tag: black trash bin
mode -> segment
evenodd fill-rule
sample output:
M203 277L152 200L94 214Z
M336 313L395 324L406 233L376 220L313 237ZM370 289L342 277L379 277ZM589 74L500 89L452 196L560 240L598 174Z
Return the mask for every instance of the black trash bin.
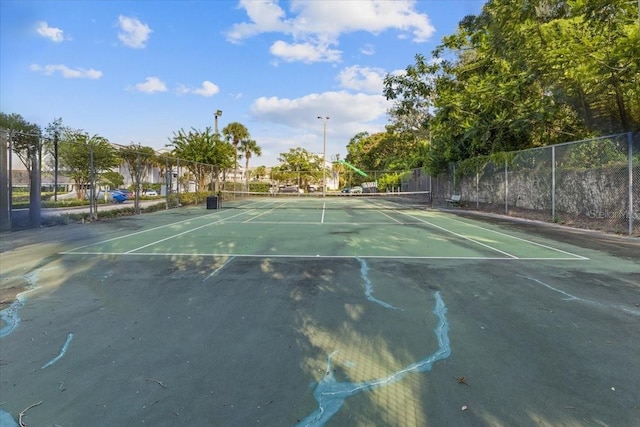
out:
M206 205L207 203L207 209L218 209L219 207L218 197L214 196L209 196L208 195Z

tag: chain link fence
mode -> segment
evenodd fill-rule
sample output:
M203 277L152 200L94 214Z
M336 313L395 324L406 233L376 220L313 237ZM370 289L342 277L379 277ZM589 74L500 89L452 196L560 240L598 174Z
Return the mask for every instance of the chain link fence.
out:
M133 144L126 146L110 143L104 139L81 134L77 141L56 142L36 135L27 135L0 129L0 229L6 230L14 228L35 227L48 223L47 218L81 215L89 220L94 220L101 216L113 216L115 209L138 215L144 209L165 209L204 202L207 196L241 181L243 177L234 180L232 168L185 160L165 152Z
M556 223L614 233L640 236L640 134L628 133L473 159L450 165L447 173L432 177L419 168L407 172L387 171L358 171L345 167L329 171L326 177L336 191L340 185L349 186L373 183L378 191L429 192L433 206L445 206L452 195L459 195L464 208ZM130 201L125 204L139 214L143 202L154 201L166 208L204 202L207 196L222 191L248 190L246 175L235 176L233 168L188 161L143 147L114 145L104 141L83 141L54 148L52 141L41 139L34 149L21 152L21 156L11 155L17 149L12 143L34 144L0 130L0 191L0 227L6 229L22 215L33 226L40 225L42 211L55 203L56 207L88 205L83 199L94 200L89 206L90 217L94 218L114 201L108 190L130 190ZM265 192L270 185L297 185L308 190L318 182L317 171L294 171L283 177L271 176ZM39 182L39 191L30 191L33 182Z
M420 168L403 175L402 191L416 191L426 189L431 190L433 204L437 206L447 206L446 200L455 195L461 195L461 204L464 208L562 224L577 227L633 236L640 236L640 133L621 134L474 159L450 165L448 172L435 177L429 176Z

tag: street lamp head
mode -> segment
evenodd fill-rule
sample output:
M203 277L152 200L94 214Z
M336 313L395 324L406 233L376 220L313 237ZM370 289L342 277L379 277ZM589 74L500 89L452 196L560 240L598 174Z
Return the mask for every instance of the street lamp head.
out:
M216 110L215 114L213 114L217 117L220 117L222 114L222 110Z

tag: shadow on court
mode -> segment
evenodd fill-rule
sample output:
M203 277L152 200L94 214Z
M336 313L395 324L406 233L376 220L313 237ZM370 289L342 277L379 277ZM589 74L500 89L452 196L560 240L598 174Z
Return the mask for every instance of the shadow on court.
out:
M202 254L215 246L216 233L241 233L242 224L227 224L181 236L181 254L166 249L178 236L178 223L197 225L204 215L215 215L200 209L185 209L92 224L4 234L1 242L3 292L27 289L4 310L0 346L0 423L3 427L21 416L27 425L96 426L131 425L177 426L182 425L347 425L352 426L636 425L640 415L640 357L640 245L639 241L500 219L460 218L475 227L497 227L501 233L545 245L555 245L579 257L572 259L510 259L361 256L321 257L265 256L256 253ZM286 223L276 237L263 236L259 248L277 247L281 242L303 254L310 243L302 230L287 234ZM318 228L332 234L332 245L348 239L350 230L368 236L366 228L341 224L341 234L324 224ZM128 252L153 240L156 257ZM113 239L104 253L94 254L80 248ZM450 253L443 239L428 243ZM147 231L157 227L154 239L145 240ZM433 233L420 224L413 232ZM327 238L314 228L314 239Z

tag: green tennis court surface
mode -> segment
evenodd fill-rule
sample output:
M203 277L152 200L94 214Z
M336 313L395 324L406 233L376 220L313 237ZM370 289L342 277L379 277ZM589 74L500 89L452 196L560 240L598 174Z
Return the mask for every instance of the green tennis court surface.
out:
M94 224L3 235L2 289L27 286L27 292L3 311L0 354L2 416L34 425L267 425L432 426L559 425L637 425L640 413L640 357L640 242L534 223L429 209L425 200L384 198L259 198L225 201L220 210L180 209Z

